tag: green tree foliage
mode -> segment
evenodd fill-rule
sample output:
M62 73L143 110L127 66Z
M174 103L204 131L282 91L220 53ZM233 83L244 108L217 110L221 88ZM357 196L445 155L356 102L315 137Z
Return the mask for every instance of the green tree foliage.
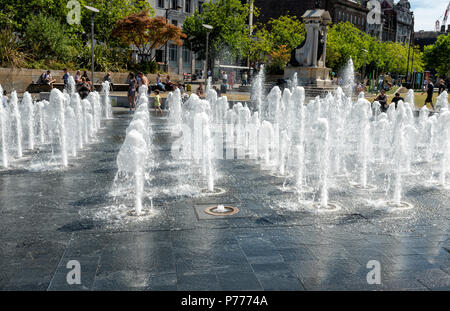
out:
M60 24L58 20L50 16L45 16L41 14L34 16L30 16L25 29L25 38L29 48L34 58L41 59L48 59L53 58L65 61L70 61L75 56L77 52L73 46L67 29L68 27Z
M409 66L408 63L408 52L409 46L397 42L381 42L376 38L369 35L361 31L349 22L335 24L329 28L327 43L327 66L337 71L344 67L348 60L352 57L355 69L361 71L366 63L366 73L373 71L406 74L407 68L412 72L414 68L417 71L423 71L423 65L422 54L417 47L411 47L409 53Z
M279 51L284 55L291 53L294 48L304 41L306 32L304 25L296 16L280 16L279 18L270 20L267 24L257 26L253 34L252 38L246 38L247 42L245 42L244 55L252 61L267 61L271 62L272 58L271 53L275 52L277 56ZM284 59L287 57L283 56L284 57L276 57L276 66L280 71L280 59ZM287 58L289 63L290 57Z
M434 44L424 48L424 60L427 66L427 68L436 70L436 71L440 77L446 77L450 76L450 37L447 33L439 36Z
M202 26L202 24L208 24L214 27L209 36L209 55L211 60L219 58L231 57L232 58L238 55L242 55L242 51L249 33L247 22L249 11L249 4L244 4L239 0L219 0L215 2L205 2L202 7L202 14L197 9L192 16L187 17L183 25L183 31L187 36L188 42L187 46L191 47L201 58L205 59L206 41L206 37L207 29Z
M144 0L78 0L81 7L81 25L73 25L68 29L78 34L87 33L89 35L91 27L90 20L91 14L88 10L84 9L85 4L96 8L100 11L95 18L95 30L97 34L97 40L104 42L110 42L112 30L118 20L133 13L137 13L143 10L149 10L153 15L154 13L148 1ZM31 16L39 15L50 16L62 24L68 25L66 21L70 8L67 8L68 0L0 0L0 27L11 26L16 31L21 33L25 31Z

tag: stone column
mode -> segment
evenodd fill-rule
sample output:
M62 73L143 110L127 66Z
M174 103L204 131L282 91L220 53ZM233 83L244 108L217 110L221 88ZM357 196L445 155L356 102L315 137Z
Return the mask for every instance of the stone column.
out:
M326 51L327 45L327 30L328 26L324 25L322 27L324 34L324 39L323 37L324 42L323 53L322 57L323 67L326 67L326 55L327 49Z
M317 23L312 23L313 35L312 57L312 67L317 67L317 62L319 38L319 24Z

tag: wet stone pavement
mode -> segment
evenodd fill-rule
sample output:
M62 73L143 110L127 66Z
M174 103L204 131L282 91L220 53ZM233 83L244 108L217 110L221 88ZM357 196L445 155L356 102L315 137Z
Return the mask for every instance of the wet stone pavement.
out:
M174 139L170 137L166 117L152 118L154 167L151 180L146 186L145 206L154 205L155 214L140 218L122 215L117 211L132 207L132 198L116 200L110 194L117 168L116 158L132 116L115 111L115 119L107 122L98 135L98 142L89 145L67 169L36 171L25 167L0 172L0 289L5 290L254 290L450 290L450 240L448 232L450 213L450 191L422 186L420 179L408 178L405 185L405 200L414 205L415 209L398 213L390 213L377 207L369 207L364 198L377 196L376 192L369 195L340 186L344 181L333 181L329 197L343 206L342 210L333 214L317 214L285 208L287 202L295 202L294 194L279 190L285 181L260 170L257 164L250 160L216 161L217 185L227 192L216 196L204 196L199 191L204 185L196 179L198 167L173 160L169 152ZM203 209L219 203L239 207L240 213L229 217L202 217ZM81 285L67 285L66 276L70 270L66 266L70 260L79 260L81 267ZM373 268L366 265L371 260L380 261L381 284L368 284L367 275Z

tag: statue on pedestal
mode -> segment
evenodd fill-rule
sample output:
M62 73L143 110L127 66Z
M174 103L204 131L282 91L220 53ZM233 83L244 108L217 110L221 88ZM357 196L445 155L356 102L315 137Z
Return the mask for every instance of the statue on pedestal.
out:
M329 80L329 75L330 69L325 67L326 57L327 34L328 26L331 22L331 17L328 11L320 9L307 10L302 17L305 23L306 31L306 36L305 41L301 43L298 47L293 50L291 60L285 71L285 78L289 78L297 71L299 82L306 86L331 86L331 80Z

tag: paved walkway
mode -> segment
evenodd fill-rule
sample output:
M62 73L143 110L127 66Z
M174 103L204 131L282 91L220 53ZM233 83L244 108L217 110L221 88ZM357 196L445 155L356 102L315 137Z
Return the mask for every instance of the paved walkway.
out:
M125 130L132 116L116 109L115 116L98 135L99 141L83 151L80 160L64 171L30 172L26 168L0 172L0 290L280 290L411 290L450 289L450 242L448 230L450 192L421 187L420 182L410 178L406 186L406 200L417 207L408 213L392 214L364 206L357 191L342 190L337 182L330 192L330 197L340 202L346 209L334 215L317 215L280 209L284 202L294 202L293 195L279 190L284 181L262 172L252 161L217 161L218 185L228 191L224 194L214 197L199 196L195 184L196 168L171 159L170 148L174 140L167 131L166 119L152 117L155 166L152 184L146 191L145 205L149 206L151 196L157 215L140 219L122 216L113 208L118 204L109 195L116 171L116 156L125 136ZM229 218L212 220L201 213L203 209L216 203L224 203L239 207L241 212ZM67 262L76 259L81 263L81 285L67 285ZM381 285L367 284L367 262L376 259L381 263Z

